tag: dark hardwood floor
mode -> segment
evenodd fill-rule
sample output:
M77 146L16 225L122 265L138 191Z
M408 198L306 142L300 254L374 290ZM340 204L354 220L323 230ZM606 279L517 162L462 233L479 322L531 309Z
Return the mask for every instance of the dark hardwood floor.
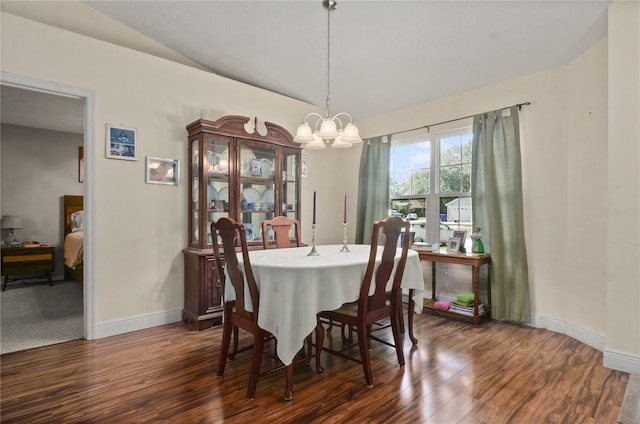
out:
M92 341L78 341L3 355L1 359L1 423L209 423L225 422L314 423L615 423L629 375L602 367L602 353L569 337L548 331L498 322L484 322L476 329L469 323L425 314L416 317L415 332L420 342L414 349L405 335L406 366L399 369L393 348L372 341L374 388L366 388L361 365L324 353L321 359L326 372L317 375L313 362L295 365L293 402L287 404L282 400L286 375L282 371L260 377L255 400L245 399L250 352L241 353L228 364L223 379L215 376L222 329L192 332L179 323ZM333 329L324 344L341 344L339 332ZM262 364L266 370L276 363L265 356ZM241 343L246 346L251 340L241 334ZM390 337L390 329L380 334Z

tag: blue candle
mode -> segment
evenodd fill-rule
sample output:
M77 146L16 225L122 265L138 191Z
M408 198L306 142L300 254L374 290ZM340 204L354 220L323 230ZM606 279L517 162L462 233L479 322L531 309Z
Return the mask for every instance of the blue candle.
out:
M344 218L343 223L347 224L347 196L345 193L344 200Z
M316 191L314 191L313 204L313 222L312 222L315 226L316 222Z

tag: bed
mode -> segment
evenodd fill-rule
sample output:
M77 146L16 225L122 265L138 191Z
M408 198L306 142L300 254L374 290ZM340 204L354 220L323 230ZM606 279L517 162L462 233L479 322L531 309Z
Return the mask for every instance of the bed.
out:
M83 196L75 195L65 195L63 198L63 217L64 239L63 252L64 250L65 279L74 279L83 285L83 220L84 216L83 203Z

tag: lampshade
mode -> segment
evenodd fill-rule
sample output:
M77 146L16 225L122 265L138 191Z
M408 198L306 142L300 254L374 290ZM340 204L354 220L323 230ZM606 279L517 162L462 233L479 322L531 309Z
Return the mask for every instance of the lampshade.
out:
M339 134L338 135L335 139L332 145L333 148L348 148L352 146L352 143L344 140L344 132L343 130L339 130Z
M21 218L18 216L10 215L6 215L2 217L1 229L18 229L22 228Z
M306 149L317 150L324 149L326 146L323 140L316 134L313 135L313 139L312 141L305 144L304 146Z
M300 143L307 143L313 141L314 139L311 128L305 121L298 127L296 135L294 138L294 141Z
M335 121L334 122L331 118L327 118L322 121L320 129L318 136L323 139L332 139L337 137L338 133Z

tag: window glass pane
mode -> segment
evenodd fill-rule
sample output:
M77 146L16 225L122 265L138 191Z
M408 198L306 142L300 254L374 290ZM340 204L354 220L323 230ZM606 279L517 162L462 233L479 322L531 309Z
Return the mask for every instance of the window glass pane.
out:
M447 166L440 168L440 192L444 193L451 192L461 192L462 171L462 166Z
M461 164L462 162L461 136L454 136L441 139L440 150L441 159L440 162L441 166Z
M390 159L391 172L396 171L407 170L411 169L411 157L412 145L399 145L401 146L396 146L391 149L391 161Z
M390 197L397 196L406 195L410 194L410 170L404 170L402 171L392 171L390 175Z
M431 164L431 142L422 142L411 145L414 147L411 157L412 161L411 169L422 168L429 168Z
M460 191L463 192L471 192L471 164L463 164L461 170L462 170L461 179L461 187Z
M468 133L461 136L462 142L462 162L471 164L472 160L472 134Z
M471 197L442 197L440 200L440 243L446 243L449 237L452 237L454 231L466 231L465 248L470 251L472 241L470 237L472 230L472 201Z
M430 182L429 173L429 168L425 169L419 169L411 171L411 193L408 194L425 194L429 193L429 180Z

